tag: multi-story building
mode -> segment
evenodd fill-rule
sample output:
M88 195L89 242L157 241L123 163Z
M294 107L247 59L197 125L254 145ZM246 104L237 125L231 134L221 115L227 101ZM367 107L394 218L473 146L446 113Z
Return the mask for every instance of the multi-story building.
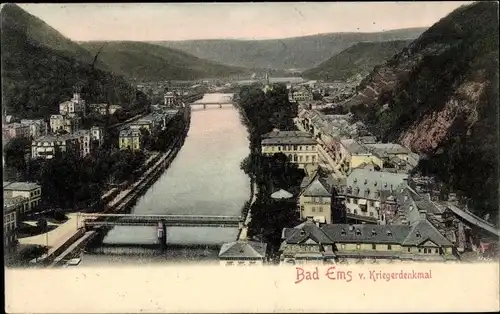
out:
M70 150L80 155L80 144L78 139L70 134L56 136L50 135L40 137L32 141L31 154L31 158L35 159L37 158L50 159L54 158L57 152L63 153Z
M61 130L63 130L67 132L68 133L72 133L78 130L80 126L81 122L81 117L77 116L51 115L50 120L50 128L52 133L56 133Z
M174 92L167 92L164 96L164 105L168 107L172 107L175 106L176 102L176 96Z
M381 225L359 224L354 225L344 224L326 224L321 227L311 221L307 221L294 228L285 228L282 233L281 262L294 264L299 263L357 263L367 261L373 262L382 261L402 262L407 261L457 261L453 244L425 219L417 221L410 225Z
M299 168L303 168L309 164L318 164L318 154L317 143L309 133L297 131L275 131L263 135L261 145L262 153L266 155L272 155L278 153L282 153L286 155L290 162L297 164Z
M301 185L301 191L299 195L299 199L300 219L310 219L322 223L332 223L332 199L335 181L333 177L329 174L324 173L320 170L313 173L311 177L305 176Z
M373 164L377 165L380 169L383 168L383 161L373 152L368 149L363 145L359 143L353 139L346 139L344 140L340 140L335 147L336 148L335 155L336 162L340 165L340 169L344 174L348 174L351 170L357 168L363 164Z
M267 250L267 244L253 241L234 241L236 242L224 243L219 252L218 258L221 266L229 266L262 265L266 262Z
M407 183L408 179L408 175L403 173L392 173L381 171L377 171L369 169L362 169L358 168L353 170L346 179L346 186L344 186L338 196L343 200L346 207L346 216L351 219L373 223L385 223L385 216L381 210L382 205L386 198L394 191L403 184Z
M21 214L32 211L37 208L40 202L41 196L41 186L35 183L27 182L3 182L4 199L11 199L17 197L21 197L25 198L25 205L23 205L23 210L19 213Z
M37 119L33 120L29 119L22 119L20 124L28 125L30 129L30 135L32 138L36 138L43 135L47 135L48 131L47 122L42 119Z
M93 148L92 145L92 139L91 132L88 130L79 130L71 134L71 135L78 140L79 144L79 148L80 154L81 157L85 157L90 154Z
M120 149L130 149L134 151L137 151L141 149L141 134L139 130L135 129L125 129L120 131L119 138L119 145Z
M98 142L99 146L100 145L103 143L104 137L104 130L102 127L96 126L92 126L90 130L91 135L91 139Z
M8 140L16 138L29 138L30 136L30 129L29 125L24 124L15 122L17 123L11 123L4 126L4 137Z
M64 102L59 105L59 111L60 115L67 116L71 116L71 117L79 115L81 116L85 116L86 108L86 102L82 99L80 94L78 93L74 93L72 99Z
M297 88L290 88L289 93L289 100L290 102L294 102L301 103L311 101L313 100L313 94L309 87L304 85L302 85Z
M17 209L16 205L6 204L4 201L4 215L3 213L4 221L4 252L9 253L15 250L15 245L17 241L16 233L17 223Z
M122 109L122 107L118 105L102 103L98 104L90 104L89 107L92 112L98 113L104 116L113 114L118 110Z

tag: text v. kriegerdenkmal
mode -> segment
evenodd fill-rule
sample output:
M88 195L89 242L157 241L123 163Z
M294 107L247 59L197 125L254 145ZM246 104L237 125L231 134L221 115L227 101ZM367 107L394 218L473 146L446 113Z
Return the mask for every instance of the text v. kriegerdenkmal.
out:
M364 281L368 280L376 282L379 281L404 280L425 280L432 279L432 272L430 269L425 271L405 270L394 271L378 270L354 271L340 268L337 266L333 266L329 267L310 267L312 268L295 267L296 273L295 283L297 284L305 281L324 280L332 280L350 282L355 280Z

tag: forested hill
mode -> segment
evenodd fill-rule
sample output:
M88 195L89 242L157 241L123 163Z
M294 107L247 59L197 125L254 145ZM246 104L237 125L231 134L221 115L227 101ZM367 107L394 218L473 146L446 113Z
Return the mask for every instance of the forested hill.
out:
M346 80L359 74L362 77L366 76L377 65L382 64L387 60L391 58L402 50L407 45L412 41L406 40L400 40L396 41L372 42L363 42L357 43L335 55L326 61L316 67L303 72L302 76L308 78L328 81L339 80Z
M94 57L90 53L62 35L39 19L29 14L14 4L7 4L2 7L1 14L1 34L2 56L1 64L2 86L2 105L6 110L7 114L12 114L22 117L44 117L57 112L59 103L69 99L76 88L81 90L83 98L90 102L106 102L123 105L126 109L144 107L147 103L145 96L138 92L123 79L103 70L103 66L99 65L100 70L93 69L91 64Z
M490 213L496 216L499 208L498 197L498 122L498 69L499 65L498 52L498 2L477 2L459 8L435 24L390 61L374 70L358 87L359 94L346 103L356 115L371 125L374 133L384 140L397 141L417 152L428 155L417 168L423 173L435 175L446 183L448 187L462 195L472 198L471 206L478 214Z
M108 42L101 51L100 58L114 73L141 81L185 80L191 80L205 78L227 77L244 73L250 71L242 68L228 66L205 60L199 58L182 51L161 46L140 42L124 41L122 42ZM94 55L105 44L101 42L80 42L82 46Z
M399 40L408 40L417 38L426 28L410 28L371 33L332 33L290 38L263 40L222 40L217 39L211 40L166 41L152 42L166 47L178 49L201 58L221 63L249 68L296 69L308 69L316 66L336 54L358 42L367 41L373 42Z

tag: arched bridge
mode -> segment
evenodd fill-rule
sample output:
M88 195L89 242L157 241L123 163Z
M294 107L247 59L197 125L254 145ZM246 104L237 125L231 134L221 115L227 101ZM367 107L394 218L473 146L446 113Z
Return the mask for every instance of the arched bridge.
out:
M166 227L239 227L243 224L244 218L240 216L226 216L204 215L147 215L125 214L93 214L81 213L78 218L82 219L85 227L92 227L96 228L104 226L157 226L160 222Z

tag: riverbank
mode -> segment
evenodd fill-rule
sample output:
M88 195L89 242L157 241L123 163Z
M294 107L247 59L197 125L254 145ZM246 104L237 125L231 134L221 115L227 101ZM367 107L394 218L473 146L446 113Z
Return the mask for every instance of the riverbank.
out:
M184 128L167 152L162 154L158 153L152 155L144 164L148 168L141 177L127 187L117 193L115 197L107 202L106 206L102 212L109 213L114 213L123 212L129 210L135 202L161 175L169 166L174 159L181 148L189 131L191 114L189 105L184 111ZM64 224L50 232L31 237L21 239L20 243L28 245L43 245L49 248L47 254L42 257L37 263L47 266L54 262L54 265L63 263L68 256L71 257L75 252L83 247L90 241L96 238L96 233L88 234L78 220L78 213L72 213L69 220Z

